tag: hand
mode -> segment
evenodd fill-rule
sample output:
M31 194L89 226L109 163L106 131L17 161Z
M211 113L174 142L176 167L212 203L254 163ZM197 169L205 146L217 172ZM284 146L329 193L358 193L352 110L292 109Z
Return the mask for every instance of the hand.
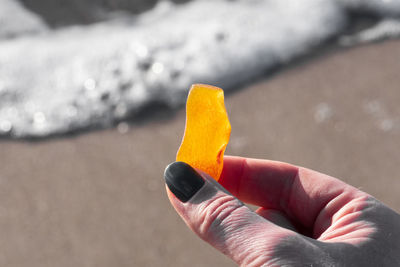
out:
M187 164L179 162L168 166L165 173L168 196L173 206L186 223L197 235L242 266L400 266L400 215L387 207L369 195L339 180L308 169L279 162L233 157L225 157L223 170L219 184L205 173L197 172ZM241 202L252 204L260 207L254 212Z

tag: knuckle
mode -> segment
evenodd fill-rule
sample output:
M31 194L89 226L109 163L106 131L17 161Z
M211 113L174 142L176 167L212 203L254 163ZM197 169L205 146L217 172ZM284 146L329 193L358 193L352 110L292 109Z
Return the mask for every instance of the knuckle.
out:
M209 237L216 233L220 233L222 229L228 225L233 215L243 209L247 209L241 202L234 197L229 195L225 195L221 196L218 196L204 205L198 214L198 224L196 228L198 229L198 234L203 237Z

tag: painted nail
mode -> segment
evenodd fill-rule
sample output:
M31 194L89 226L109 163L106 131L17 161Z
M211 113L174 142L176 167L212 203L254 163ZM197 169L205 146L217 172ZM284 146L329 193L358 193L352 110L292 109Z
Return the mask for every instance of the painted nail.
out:
M196 170L186 163L182 162L174 162L167 166L164 173L164 177L167 185L170 190L179 200L183 202L187 202L196 192L198 192L205 182L203 178L198 174Z

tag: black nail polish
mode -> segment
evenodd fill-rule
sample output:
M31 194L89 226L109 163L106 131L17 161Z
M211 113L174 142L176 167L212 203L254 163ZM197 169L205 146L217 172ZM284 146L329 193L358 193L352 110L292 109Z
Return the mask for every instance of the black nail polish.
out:
M166 183L168 187L175 196L182 202L186 202L203 186L205 182L203 178L198 174L196 170L186 163L182 162L174 162L167 166L165 170L164 176Z

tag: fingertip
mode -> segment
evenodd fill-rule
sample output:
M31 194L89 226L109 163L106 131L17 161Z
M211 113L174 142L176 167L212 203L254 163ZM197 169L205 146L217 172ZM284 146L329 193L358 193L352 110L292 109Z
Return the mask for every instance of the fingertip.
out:
M236 196L238 195L239 190L238 186L239 184L239 180L241 179L245 162L246 160L245 158L234 156L224 156L224 163L222 172L220 177L218 181L222 186L232 194Z
M196 194L204 184L205 182L204 178L192 167L188 163L178 161L168 165L164 173L164 177L166 184L171 192L182 202L186 202Z
M169 199L172 204L174 202L176 198L175 196L170 190L167 184L165 184L165 185L167 196Z

